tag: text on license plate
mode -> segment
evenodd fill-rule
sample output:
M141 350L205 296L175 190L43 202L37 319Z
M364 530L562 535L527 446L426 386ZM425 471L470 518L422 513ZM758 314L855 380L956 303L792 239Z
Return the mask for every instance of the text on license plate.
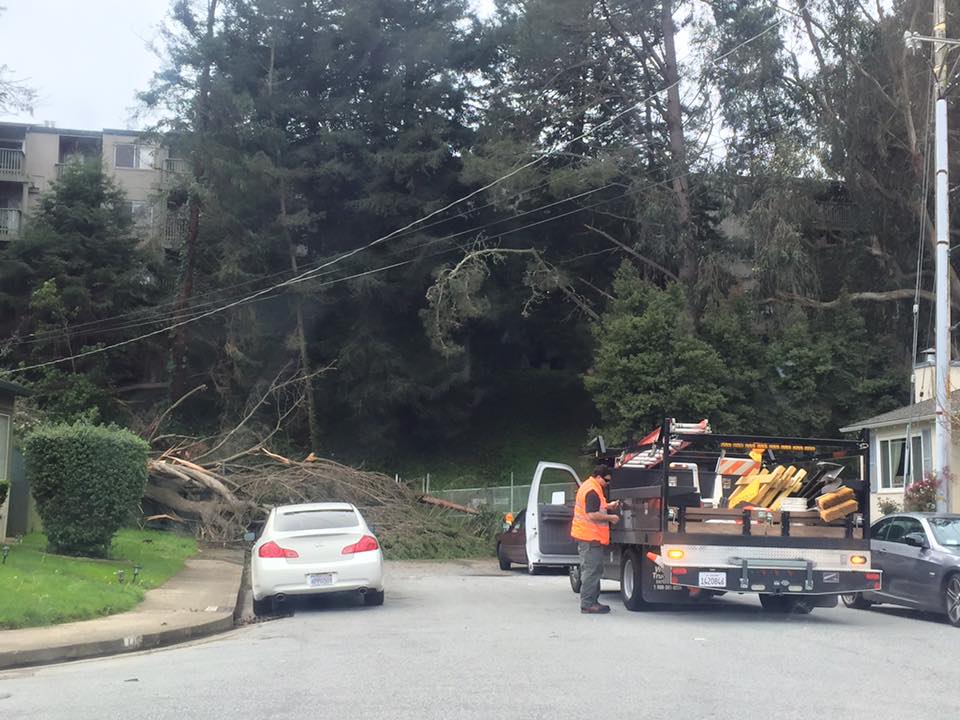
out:
M715 588L725 588L727 585L727 576L725 572L699 572L698 584L700 587Z
M334 576L333 573L319 573L317 574L309 574L306 576L308 587L319 587L332 585Z

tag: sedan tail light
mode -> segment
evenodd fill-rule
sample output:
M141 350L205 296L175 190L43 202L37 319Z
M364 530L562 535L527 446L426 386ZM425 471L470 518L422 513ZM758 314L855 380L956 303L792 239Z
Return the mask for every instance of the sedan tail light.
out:
M344 547L342 551L342 555L356 554L354 553L373 551L379 549L379 545L376 539L373 536L367 535L361 538L357 543Z
M298 552L294 550L280 547L273 540L261 545L258 551L258 556L262 558L299 558Z

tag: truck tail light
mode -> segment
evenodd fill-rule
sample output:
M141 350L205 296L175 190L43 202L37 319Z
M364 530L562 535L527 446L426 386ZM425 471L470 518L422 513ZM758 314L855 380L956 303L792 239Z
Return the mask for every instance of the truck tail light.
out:
M850 563L854 565L867 565L867 558L862 555L852 555L850 558Z
M870 572L872 573L865 573L864 577L867 580L876 581L880 581L881 577L880 573Z
M667 552L668 558L676 560L683 559L685 556L685 551L678 549L672 549Z

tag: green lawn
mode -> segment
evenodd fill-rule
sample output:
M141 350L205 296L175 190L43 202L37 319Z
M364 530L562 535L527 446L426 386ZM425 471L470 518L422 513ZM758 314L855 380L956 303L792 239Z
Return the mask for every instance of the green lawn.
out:
M186 559L196 553L197 545L193 539L169 533L124 529L114 539L109 559L74 558L46 553L46 537L39 533L25 536L21 545L11 545L7 562L0 566L0 628L6 629L47 625L102 616L129 610L142 600L146 590L159 586L182 568ZM143 568L138 583L133 585L133 567L138 564ZM118 583L117 570L125 571L125 584Z

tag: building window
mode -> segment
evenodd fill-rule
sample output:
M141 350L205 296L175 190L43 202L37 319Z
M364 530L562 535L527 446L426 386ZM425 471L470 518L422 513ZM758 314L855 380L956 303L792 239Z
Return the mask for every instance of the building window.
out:
M153 205L145 201L128 201L129 210L135 226L138 228L150 228L153 224Z
M117 144L115 147L115 168L140 169L154 169L154 163L155 149L143 145L129 144Z
M913 435L911 439L911 449L908 457L906 450L906 440L902 438L880 441L880 489L885 490L904 488L905 480L909 475L911 483L922 479L928 470L929 459L925 452L925 439L923 435Z

